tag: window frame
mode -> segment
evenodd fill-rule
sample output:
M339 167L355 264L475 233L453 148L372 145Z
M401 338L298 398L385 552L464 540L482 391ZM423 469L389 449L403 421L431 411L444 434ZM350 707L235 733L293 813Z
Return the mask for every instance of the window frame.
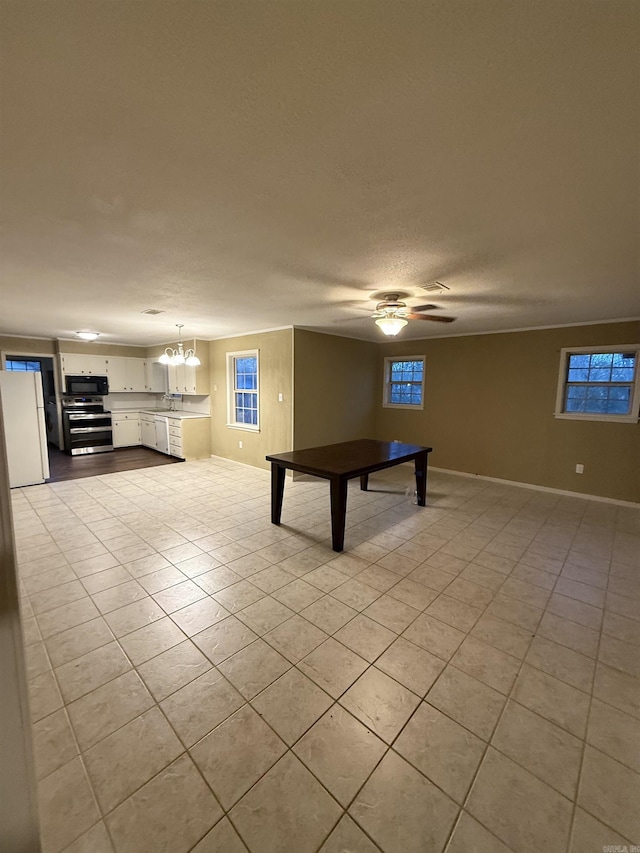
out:
M260 361L258 348L250 350L226 352L227 382L227 428L253 432L260 432ZM235 403L235 393L256 393L257 402L256 406L257 414L257 424L251 424L235 421L236 408ZM237 358L256 357L256 389L236 389L236 371L235 364Z
M554 417L559 419L624 423L637 423L640 417L640 343L624 345L595 345L584 347L570 347L561 349ZM569 412L564 411L565 390L567 384L569 355L616 353L621 352L635 352L635 377L633 385L630 414L620 414L606 413L602 414ZM602 383L603 387L610 383Z
M387 408L400 409L410 411L423 411L424 407L426 364L426 355L415 355L397 356L388 356L384 358L383 394L382 407ZM394 403L390 402L392 363L402 361L418 361L422 363L421 400L419 405L407 403Z

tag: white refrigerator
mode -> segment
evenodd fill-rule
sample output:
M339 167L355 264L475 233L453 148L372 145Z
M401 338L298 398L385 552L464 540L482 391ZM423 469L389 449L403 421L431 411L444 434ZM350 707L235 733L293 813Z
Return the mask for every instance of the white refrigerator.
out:
M17 487L43 483L49 476L49 467L42 381L40 373L0 371L0 405L4 427L10 486Z

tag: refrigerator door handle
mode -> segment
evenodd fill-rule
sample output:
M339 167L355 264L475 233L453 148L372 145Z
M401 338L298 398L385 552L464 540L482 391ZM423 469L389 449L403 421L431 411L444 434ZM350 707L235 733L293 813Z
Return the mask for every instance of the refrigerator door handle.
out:
M40 442L40 451L42 463L42 471L44 480L50 479L50 471L48 449L48 440L44 409L45 408L38 407L37 411L38 417L38 427Z

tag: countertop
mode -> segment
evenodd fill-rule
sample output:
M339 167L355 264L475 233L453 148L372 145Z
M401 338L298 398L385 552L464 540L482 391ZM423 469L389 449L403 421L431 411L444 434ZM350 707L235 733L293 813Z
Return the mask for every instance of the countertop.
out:
M181 419L210 418L210 415L201 413L190 412L181 410L177 410L173 411L165 409L132 407L133 408L121 408L111 411L112 416L116 416L119 414L125 414L134 412L138 412L142 414L158 415L162 415L170 418Z

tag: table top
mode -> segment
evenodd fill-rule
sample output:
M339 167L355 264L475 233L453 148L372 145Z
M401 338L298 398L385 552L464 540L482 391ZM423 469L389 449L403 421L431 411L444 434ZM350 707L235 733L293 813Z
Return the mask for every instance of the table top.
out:
M389 442L370 439L361 439L352 441L298 450L266 456L267 461L280 463L285 467L322 477L343 476L353 477L411 460L421 453L430 452L433 448L395 442Z

